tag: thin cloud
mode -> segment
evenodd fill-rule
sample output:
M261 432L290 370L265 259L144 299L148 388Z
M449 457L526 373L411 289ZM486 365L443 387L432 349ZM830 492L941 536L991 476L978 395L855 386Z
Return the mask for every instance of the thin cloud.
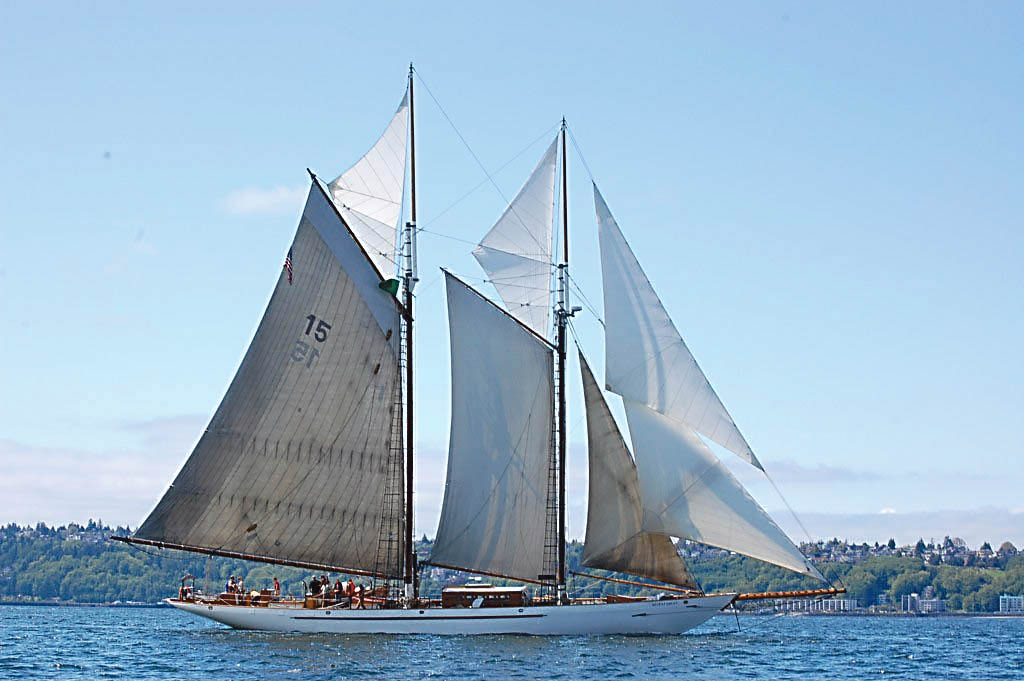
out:
M852 482L871 482L880 480L883 476L874 471L822 464L810 466L790 460L770 460L764 462L765 469L776 482L785 487L810 484L817 485L841 482L845 484ZM738 478L746 484L759 484L763 479L763 474L752 467L731 458L725 458L726 463Z
M164 449L176 450L195 442L209 418L200 414L186 414L172 417L165 417L139 421L131 421L120 424L119 429L128 432L135 433L141 437L141 444L146 447L160 447Z
M301 207L302 202L306 194L306 188L302 186L295 187L278 186L271 188L247 187L233 191L223 198L222 203L224 210L233 215L245 216L274 215L292 212Z

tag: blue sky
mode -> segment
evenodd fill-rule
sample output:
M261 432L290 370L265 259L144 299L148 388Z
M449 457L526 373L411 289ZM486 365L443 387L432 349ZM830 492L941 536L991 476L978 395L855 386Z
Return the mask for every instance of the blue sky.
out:
M1018 433L1024 408L1023 230L1024 56L1018 44L1024 9L1014 3L692 3L550 3L348 6L307 2L295 10L261 3L96 5L11 2L0 7L0 320L0 522L64 522L98 516L109 522L138 524L179 467L231 378L270 294L308 188L305 167L331 177L357 159L382 130L402 95L409 60L424 80L507 195L515 193L565 115L602 192L678 326L735 420L813 534L882 538L913 517L923 533L960 533L969 541L1024 541L1023 460ZM420 240L418 530L433 534L442 483L449 407L446 318L437 267L480 278L468 244L479 239L504 208L501 193L487 183L457 203L485 177L422 86L417 91L420 225L429 230ZM601 305L596 236L586 170L575 153L569 158L573 271L590 300ZM583 411L573 395L570 536L582 535L585 474ZM577 324L584 349L600 369L602 348L597 322L584 315ZM744 478L769 510L783 505L757 478Z

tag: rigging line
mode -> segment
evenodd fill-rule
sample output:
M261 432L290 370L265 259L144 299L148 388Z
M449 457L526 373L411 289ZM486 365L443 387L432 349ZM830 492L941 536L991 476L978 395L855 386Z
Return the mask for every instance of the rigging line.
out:
M417 232L440 237L456 241L475 246L477 246L477 243L466 239L445 234L424 228L417 228Z
M416 75L426 91L468 151L509 208L526 231L536 241L536 239L524 220L519 215L512 204L488 171L482 162L473 150L447 113L417 70ZM543 245L538 242L537 245L543 248Z
M574 148L580 159L592 183L596 183L595 179L584 157L570 126L566 124L566 129L567 129Z
M376 195L363 192L339 185L337 190L347 192L369 198L382 201L394 205L400 205L400 202L391 199ZM361 213L365 215L366 213L355 207L342 203L342 205L350 210L353 210ZM328 183L329 188L333 184L339 180L341 176Z
M593 314L597 321L605 328L605 323L602 317L598 312L595 307L584 294L581 288L575 280L570 276L568 276L571 285L575 291L579 294L580 298L590 313Z
M783 502L791 515L805 534L809 542L813 544L813 539L806 527L780 490L773 479L766 470L762 469L762 471L778 496ZM805 559L809 565L811 560L805 556ZM826 581L830 582L826 577ZM799 553L799 547L797 549Z
M457 205L474 193L481 187L488 183L490 177L484 179L436 215L423 223L424 227L432 224L438 220ZM551 126L540 135L534 139L494 171L494 174L498 174L524 154L538 142L550 135L553 130L558 126Z

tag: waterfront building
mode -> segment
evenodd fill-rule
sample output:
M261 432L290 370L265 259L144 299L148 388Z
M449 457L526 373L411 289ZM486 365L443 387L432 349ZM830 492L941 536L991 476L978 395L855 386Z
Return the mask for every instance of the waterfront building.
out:
M920 596L916 593L913 593L902 596L901 601L901 611L906 612L920 612Z
M946 608L946 603L944 599L931 598L926 599L920 599L918 602L919 612L926 614L945 612Z
M1005 614L1024 614L1024 595L1012 596L1014 595L1000 595L999 604L999 612Z

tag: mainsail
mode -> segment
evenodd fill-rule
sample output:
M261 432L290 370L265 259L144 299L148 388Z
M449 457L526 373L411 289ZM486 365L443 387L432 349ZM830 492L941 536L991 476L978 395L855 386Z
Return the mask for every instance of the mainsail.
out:
M579 357L583 382L588 438L589 479L587 525L583 559L583 566L628 573L693 589L698 588L668 536L643 531L643 507L635 465L598 385L581 351Z
M395 421L401 418L398 350L400 309L394 297L379 288L381 278L319 184L314 179L291 249L291 273L282 271L262 321L227 392L197 446L161 500L134 537L202 549L230 550L251 555L349 568L379 574L382 570L397 571L401 564L400 541L384 542L395 555L378 556L379 537L402 537L402 514L387 515L382 511L390 457L401 455L392 443Z
M552 262L552 231L556 175L557 137L548 148L531 175L494 226L489 230L473 253L504 302L510 314L541 336L546 338L549 332Z
M599 233L603 281L606 331L606 387L624 398L641 404L684 423L758 468L763 468L693 357L640 266L595 184L594 195Z
M543 571L547 481L552 445L553 352L550 345L458 279L446 272L452 365L452 413L445 493L438 530L430 559L432 563L535 581Z
M677 537L729 550L824 580L821 574L803 555L725 466L690 427L637 402L624 400L625 408L636 459L644 508L644 530Z
M390 123L373 147L354 165L332 181L328 186L335 203L349 227L356 236L384 279L392 277L396 270L396 246L398 225L404 194L406 167L407 136L409 125L408 91Z

